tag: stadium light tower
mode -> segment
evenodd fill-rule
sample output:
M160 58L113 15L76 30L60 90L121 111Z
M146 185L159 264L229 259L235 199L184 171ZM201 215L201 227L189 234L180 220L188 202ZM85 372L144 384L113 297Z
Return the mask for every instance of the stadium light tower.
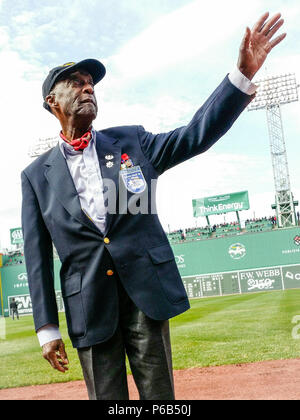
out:
M56 145L58 141L58 137L55 137L51 138L39 139L37 143L30 147L29 151L28 153L30 157L34 158L39 156L43 153L49 150L55 146L57 146Z
M281 74L283 75L264 78L255 82L258 87L256 97L248 107L248 111L266 109L273 169L275 188L276 208L278 223L278 227L287 227L296 225L295 205L291 189L283 127L281 112L281 106L288 103L298 101L298 87L294 73Z

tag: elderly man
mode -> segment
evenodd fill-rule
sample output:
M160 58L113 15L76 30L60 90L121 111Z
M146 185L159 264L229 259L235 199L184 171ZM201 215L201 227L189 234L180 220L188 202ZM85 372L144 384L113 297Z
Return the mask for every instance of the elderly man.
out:
M155 182L159 175L178 164L209 149L229 128L254 97L256 87L250 81L262 65L271 49L283 40L285 34L272 38L284 22L279 14L269 19L269 14L264 14L251 30L247 28L241 45L237 68L227 76L196 114L188 125L163 134L154 135L140 126L115 127L96 132L92 125L98 111L94 87L105 75L105 68L99 61L90 59L75 63L68 63L51 70L43 85L44 107L60 121L61 129L57 146L45 153L28 166L21 174L23 199L22 218L25 256L36 330L43 350L43 355L56 370L66 372L68 360L58 327L59 323L54 287L52 242L56 248L62 264L60 272L62 294L64 299L68 330L73 346L77 348L90 399L128 399L128 392L125 359L127 355L141 399L174 399L174 389L168 319L189 309L189 302L175 262L173 253L155 211Z

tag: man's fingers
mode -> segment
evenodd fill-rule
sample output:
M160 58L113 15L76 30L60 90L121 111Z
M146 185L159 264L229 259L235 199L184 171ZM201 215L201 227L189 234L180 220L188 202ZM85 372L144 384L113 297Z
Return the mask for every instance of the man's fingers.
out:
M68 368L64 366L63 362L61 362L59 361L57 356L56 353L50 353L46 358L53 368L63 373L67 370L68 370Z
M280 19L281 15L282 14L278 13L275 15L260 28L260 33L266 35L267 35L270 30L277 22Z
M62 360L62 363L65 364L69 364L69 363L66 351L65 350L65 346L63 342L62 342L59 347L59 354Z
M270 42L270 51L277 45L285 38L287 34L285 33L283 34L282 34L274 39L274 40Z
M259 32L263 26L266 20L269 16L269 12L266 12L265 14L261 16L259 20L257 21L253 27L252 32Z
M43 345L43 357L50 363L53 368L58 370L63 373L68 369L65 365L69 364L68 360L67 355L65 351L65 347L63 342L60 338L59 340L54 340L50 342Z
M249 27L248 28L247 26L246 31L241 44L240 49L243 50L247 49L249 47L251 36L251 31Z
M59 361L59 363L61 363L63 365L67 365L69 363L67 359L63 358L58 354L56 356Z
M283 24L284 23L284 19L282 19L278 21L269 31L266 35L267 39L269 39L270 40L273 36L279 29Z

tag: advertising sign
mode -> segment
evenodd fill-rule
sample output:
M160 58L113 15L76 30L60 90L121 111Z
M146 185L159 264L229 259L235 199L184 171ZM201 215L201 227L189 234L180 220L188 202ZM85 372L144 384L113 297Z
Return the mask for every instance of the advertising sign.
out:
M15 229L10 229L10 233L11 243L13 245L19 244L23 244L23 238L22 229L20 228L13 228Z
M25 294L27 295L21 295L9 296L8 299L8 310L10 317L12 314L11 315L10 303L11 303L13 298L14 298L18 305L18 311L19 315L27 315L32 314L33 310L32 309L32 303L31 298L29 294ZM59 312L63 312L64 310L64 305L61 291L55 291L56 295L57 307Z
M282 276L280 267L271 267L273 268L265 269L247 270L239 272L239 275L242 293L255 292L262 291L277 290L282 289Z
M19 315L25 315L32 314L32 306L31 299L29 294L25 295L11 296L8 297L8 303L9 315L11 315L10 302L11 304L13 297L18 305L18 311Z
M194 217L198 217L207 216L226 213L236 211L247 210L250 208L249 203L248 191L227 194L197 199L192 200L193 208L193 213Z

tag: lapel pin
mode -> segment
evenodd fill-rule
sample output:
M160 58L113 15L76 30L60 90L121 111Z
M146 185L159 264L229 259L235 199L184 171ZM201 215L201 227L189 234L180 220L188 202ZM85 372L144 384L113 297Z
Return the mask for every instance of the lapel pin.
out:
M105 158L107 160L113 160L114 158L114 156L112 155L106 155Z
M133 163L129 156L125 153L121 156L121 170L122 170L133 167Z

